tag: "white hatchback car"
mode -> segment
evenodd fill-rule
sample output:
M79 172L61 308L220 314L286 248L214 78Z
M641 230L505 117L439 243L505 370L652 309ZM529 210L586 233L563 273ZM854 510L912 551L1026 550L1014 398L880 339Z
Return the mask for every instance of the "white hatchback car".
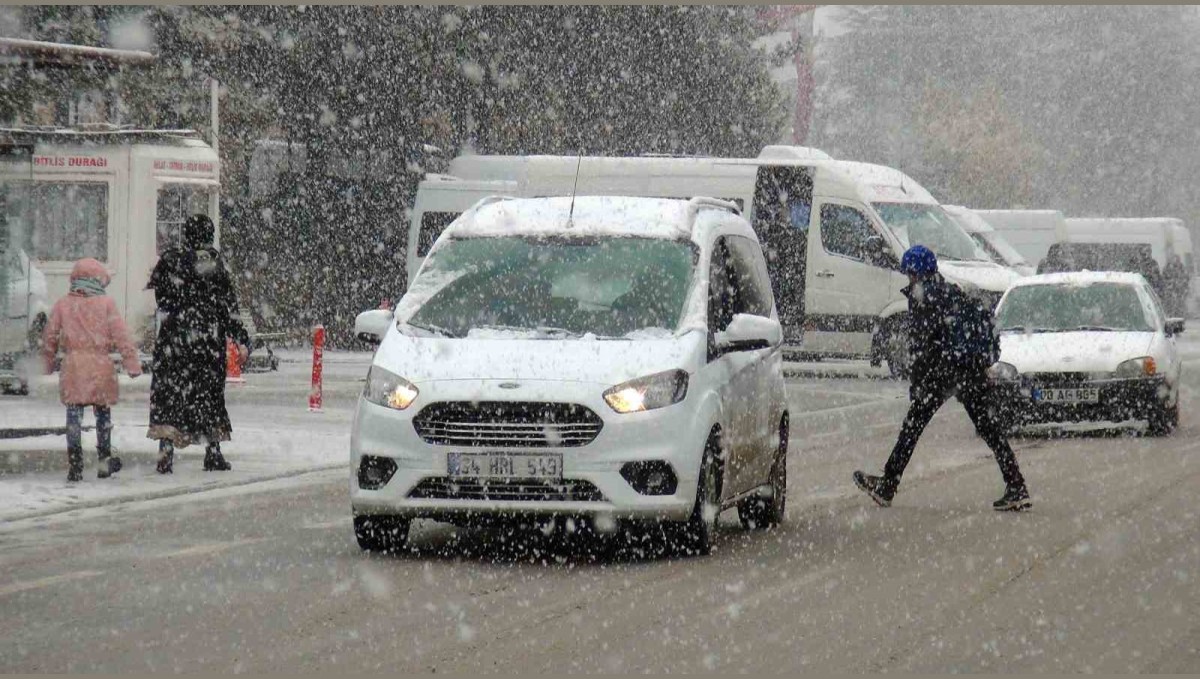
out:
M1184 330L1183 318L1167 318L1158 298L1140 273L1081 272L1038 275L1021 279L1005 294L996 310L996 326L1001 334L1001 358L990 371L1006 420L1013 426L1029 423L1093 420L1102 421L1147 420L1151 434L1164 435L1174 430L1179 420L1179 389L1182 363L1174 337Z
M752 229L733 204L707 198L686 200L616 197L485 199L456 219L438 239L395 311L367 311L356 319L356 335L379 344L354 419L351 456L351 498L356 536L363 549L389 551L404 545L411 519L422 517L462 523L482 518L577 517L592 520L601 530L625 520L667 522L671 538L693 553L709 552L719 511L736 505L746 525L769 526L782 520L785 507L788 424L781 354L781 335L763 253Z

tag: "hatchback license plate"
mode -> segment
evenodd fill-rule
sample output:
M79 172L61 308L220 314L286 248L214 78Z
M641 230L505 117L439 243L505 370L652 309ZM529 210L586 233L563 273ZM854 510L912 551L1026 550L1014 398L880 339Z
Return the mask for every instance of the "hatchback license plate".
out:
M464 453L449 453L447 461L448 476L455 478L549 479L561 480L563 471L562 454Z
M1034 391L1034 401L1050 403L1097 403L1099 399L1099 389L1095 387L1089 388L1042 388Z

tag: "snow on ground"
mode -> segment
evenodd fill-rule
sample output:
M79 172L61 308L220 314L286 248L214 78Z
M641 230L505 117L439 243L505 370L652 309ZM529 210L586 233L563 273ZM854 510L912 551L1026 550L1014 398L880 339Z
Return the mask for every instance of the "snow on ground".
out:
M350 428L354 404L371 357L370 353L330 352L324 356L324 408L318 414L308 411L312 352L282 351L279 372L244 374L245 384L227 385L227 400L234 429L232 440L221 447L234 468L229 472L203 472L202 467L203 447L194 445L177 451L173 475L161 475L156 472L157 442L146 438L150 378L120 378L122 401L113 409L113 445L126 466L118 475L104 481L96 478L95 429L84 430L84 480L77 483L66 483L66 436L58 435L0 439L0 522L138 499L161 498L220 488L248 488L249 484L318 470L344 468L348 463ZM0 396L0 428L63 427L66 413L57 396L57 375L34 378L30 397ZM90 410L85 414L84 427L94 424Z

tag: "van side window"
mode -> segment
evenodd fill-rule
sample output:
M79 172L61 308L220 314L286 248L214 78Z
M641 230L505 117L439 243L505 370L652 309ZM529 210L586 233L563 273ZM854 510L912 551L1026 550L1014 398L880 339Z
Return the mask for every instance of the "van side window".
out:
M730 272L734 282L735 298L733 306L733 313L744 313L766 317L770 317L773 305L772 291L760 247L751 239L739 236L731 236L726 238L729 255Z
M726 239L723 237L717 240L710 263L709 278L708 313L709 331L716 332L725 330L732 320L736 295L730 270L728 249L726 243Z
M447 226L459 216L461 212L426 212L422 214L416 256L421 257L427 255L434 243Z
M821 205L821 238L823 247L829 253L857 259L864 259L864 247L868 237L874 233L866 216L860 211L848 206L833 204Z

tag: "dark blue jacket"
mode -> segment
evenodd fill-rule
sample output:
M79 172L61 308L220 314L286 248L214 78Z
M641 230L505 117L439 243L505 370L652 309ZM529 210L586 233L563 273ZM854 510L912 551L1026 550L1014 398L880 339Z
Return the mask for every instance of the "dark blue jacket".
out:
M921 302L914 299L912 284L902 290L909 301L909 321L910 351L912 358L910 380L912 384L945 384L959 382L967 376L985 370L998 359L999 347L992 320L992 313L982 302L968 295L955 285L949 283L938 273L920 282L924 293Z

